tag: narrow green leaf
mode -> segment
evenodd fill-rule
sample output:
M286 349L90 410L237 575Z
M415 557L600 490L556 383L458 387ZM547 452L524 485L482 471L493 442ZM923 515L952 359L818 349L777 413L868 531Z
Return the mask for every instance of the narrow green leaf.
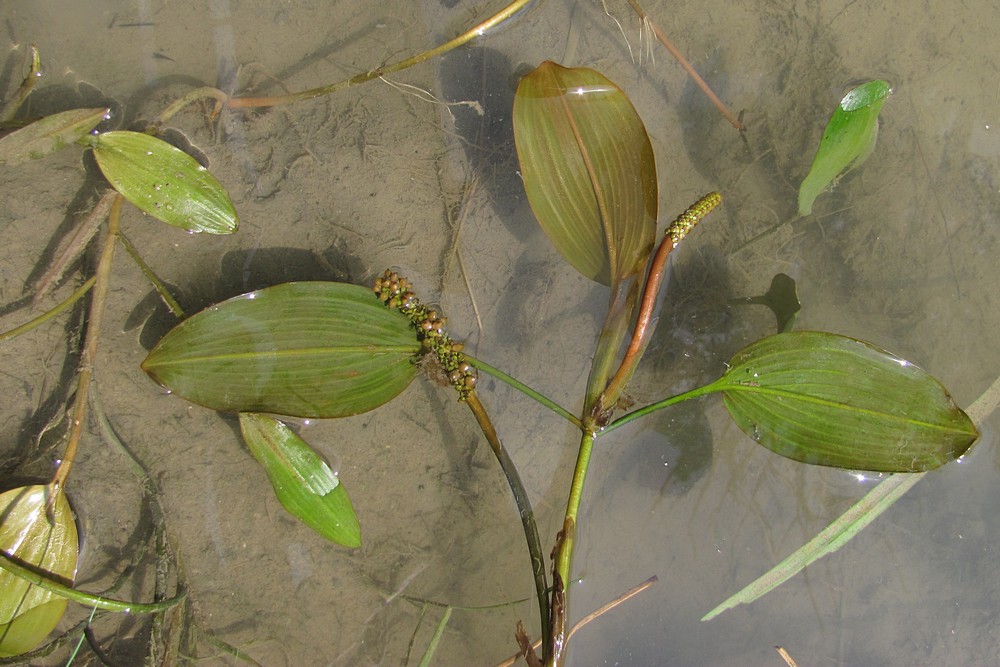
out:
M115 189L134 205L155 218L188 231L228 235L237 229L238 219L234 206L224 188L209 171L188 154L162 140L147 134L127 131L115 131L95 135L87 140L104 175Z
M328 464L284 423L267 415L241 412L239 416L241 429L245 441L254 456L266 471L277 497L286 510L313 530L325 538L348 547L357 547L361 544L359 523L350 500L337 475Z
M933 469L962 455L979 436L974 425L938 381L918 367L868 343L835 334L816 332L789 332L763 338L736 354L723 377L711 386L723 391L726 406L740 428L763 446L786 457L808 463L851 469L891 472L917 472Z
M879 113L892 90L885 80L873 80L860 85L849 91L841 101L828 122L810 171L800 187L798 201L800 216L810 215L815 198L834 181L862 163L873 151L877 138Z
M602 75L588 68L565 68L548 60L522 79L515 97L513 120L516 146L529 203L542 228L563 257L586 277L610 285L642 270L654 241L658 202L655 158L644 125L624 92Z
M738 605L752 602L779 586L813 562L839 549L890 507L922 478L924 473L906 475L893 475L878 484L847 511L807 543L795 551L773 568L707 613L701 620L707 621Z
M141 366L158 382L184 398L216 410L271 413L314 418L347 416L372 410L397 396L417 374L414 359L421 349L409 320L395 309L386 308L367 287L331 282L286 283L239 296L211 307L180 323L157 344Z
M84 137L100 123L110 111L107 107L95 109L74 109L47 116L3 137L0 141L0 165L16 165L32 159L38 159L60 150Z
M71 584L76 574L78 554L78 537L75 521L65 494L58 494L53 505L53 523L49 523L46 513L46 504L49 498L46 485L36 485L15 488L0 495L0 549L23 564ZM58 623L66 609L66 599L28 582L5 569L0 571L0 657L19 655L39 645Z

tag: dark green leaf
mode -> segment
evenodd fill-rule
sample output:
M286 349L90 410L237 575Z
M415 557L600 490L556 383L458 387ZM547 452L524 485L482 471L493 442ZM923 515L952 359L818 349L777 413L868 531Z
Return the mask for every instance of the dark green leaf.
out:
M15 488L0 495L0 549L24 564L70 585L75 577L78 557L78 538L76 524L65 494L59 493L53 504L53 523L49 523L46 513L46 504L49 498L46 485L35 485ZM63 616L67 603L66 599L32 584L4 569L0 571L0 657L18 655L34 648L53 630Z
M979 436L975 426L936 379L910 363L865 342L833 334L816 332L791 332L767 337L743 349L733 358L725 375L711 386L723 391L727 408L741 429L762 445L779 454L798 461L849 469L894 472L915 472L933 469L961 456Z
M238 296L209 308L181 323L162 339L142 364L143 369L168 389L189 400L217 410L259 412L317 418L345 416L365 412L388 402L405 388L416 374L414 360L421 347L408 319L397 311L385 307L368 288L333 282L288 283Z
M330 469L329 465L285 424L269 416L250 413L240 413L240 423L244 440L255 457L264 468L279 500L288 512L325 538L348 547L360 546L360 527L351 502L336 473Z
M585 276L608 285L642 271L654 241L658 202L655 160L645 128L627 96L617 86L597 72L584 68L566 68L547 61L522 79L515 98L513 118L516 145L524 184L532 210L547 235L565 259Z
M829 120L810 171L800 187L798 200L800 216L810 215L815 198L834 181L862 163L873 151L877 137L879 112L892 91L888 83L882 80L873 80L857 86L846 94Z
M115 189L131 203L155 218L188 231L218 234L228 234L237 230L238 220L235 209L226 191L209 171L188 154L162 140L147 134L127 131L115 131L96 135L87 140L104 175Z
M109 111L108 107L95 109L73 109L42 118L0 139L0 165L15 165L31 159L38 159L57 151L85 136L102 121Z

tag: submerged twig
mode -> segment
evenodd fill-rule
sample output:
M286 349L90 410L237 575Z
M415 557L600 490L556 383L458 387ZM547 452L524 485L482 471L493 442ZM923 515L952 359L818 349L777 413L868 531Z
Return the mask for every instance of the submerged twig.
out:
M644 24L651 30L658 40L668 51L687 73L733 127L741 131L745 128L742 123L712 90L690 63L666 36L656 23L646 13L636 0L628 0L628 2Z
M96 273L96 278L89 311L89 319L85 337L85 344L81 357L78 375L78 381L68 439L63 456L49 485L50 494L53 499L62 492L67 478L74 464L79 443L86 419L88 395L104 313L112 264L120 218L120 211L123 197L116 194L108 216L108 233L103 246Z
M100 198L91 211L81 219L73 236L65 248L49 266L36 285L36 291L33 301L33 305L37 305L40 300L49 293L65 273L68 267L80 257L93 238L108 215L112 204L118 195L117 191L109 190Z
M658 577L653 575L643 582L632 588L596 610L586 615L572 626L567 635L567 640L586 625L658 582ZM512 667L522 654L518 653L499 663L494 667ZM533 649L538 649L542 640L537 640L532 645Z
M35 44L30 44L28 57L30 63L29 68L29 72L16 92L0 111L0 123L5 123L13 119L22 104L33 89L40 75L40 54Z
M477 190L479 183L479 177L474 175L468 182L464 191L457 220L452 222L453 232L449 260L445 265L444 274L446 276L450 267L450 259L453 255L458 263L460 272L467 290L476 319L480 340L483 333L483 324L478 306L462 256L460 245L460 237L464 224L468 217L472 199Z
M287 95L267 97L230 98L227 103L229 108L252 108L276 106L315 98L333 93L413 66L454 49L467 43L491 30L525 10L534 0L514 0L490 18L452 39L436 47L401 61L376 68L339 82Z

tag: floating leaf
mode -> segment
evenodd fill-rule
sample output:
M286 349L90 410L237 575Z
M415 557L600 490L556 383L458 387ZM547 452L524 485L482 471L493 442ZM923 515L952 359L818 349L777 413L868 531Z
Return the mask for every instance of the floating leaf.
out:
M565 68L548 60L522 79L516 94L513 115L514 134L523 181L531 208L545 232L562 256L586 277L609 285L643 269L654 240L658 200L654 155L645 128L627 96L617 86L596 71L584 68Z
M128 131L115 131L94 135L85 141L93 150L98 164L111 185L131 203L155 218L188 231L218 234L228 234L237 230L238 220L234 206L225 190L209 171L188 154L162 140L147 134Z
M798 201L800 217L811 214L813 203L817 196L834 181L862 163L873 151L877 139L879 113L892 90L885 80L873 80L855 87L843 98L827 124L818 150L809 173L800 186Z
M792 332L769 336L737 352L724 376L711 385L713 391L723 390L726 407L742 430L768 449L797 461L849 469L894 472L915 472L933 469L962 455L979 436L975 426L936 379L912 364L868 343L834 334L815 332Z
M256 459L264 468L279 500L288 512L325 538L348 547L360 546L360 526L349 498L337 475L321 457L286 425L273 417L251 413L240 413L240 424L244 440Z
M107 107L95 109L73 109L42 118L0 139L0 165L15 165L33 159L37 159L47 156L84 137L100 123L110 111Z
M42 485L15 488L0 495L0 549L24 565L70 585L75 577L78 557L78 536L73 514L64 494L58 494L53 505L53 522L49 523L46 513L46 504L49 498L47 487ZM53 630L63 616L67 603L67 599L25 581L5 569L0 571L0 657L18 655L34 648Z
M216 410L272 413L314 418L339 417L365 412L386 403L402 391L416 375L414 360L421 347L408 319L396 310L385 307L367 287L331 282L286 283L239 296L209 308L180 323L159 342L141 365L160 384L187 399Z

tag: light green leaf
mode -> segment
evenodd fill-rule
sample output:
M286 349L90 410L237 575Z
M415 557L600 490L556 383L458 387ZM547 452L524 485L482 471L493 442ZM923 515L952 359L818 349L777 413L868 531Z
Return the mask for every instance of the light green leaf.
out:
M0 549L24 564L71 585L76 573L78 554L78 535L72 511L63 493L58 494L53 504L53 523L49 523L46 513L46 504L49 498L47 487L42 485L15 488L0 495ZM67 599L32 584L5 569L0 571L0 657L19 655L38 646L58 623L66 609Z
M733 357L724 376L710 386L714 391L723 390L726 407L741 429L762 445L783 456L803 462L849 469L891 472L915 472L933 469L962 455L979 436L974 425L939 382L918 367L868 343L835 334L816 332L791 332L769 336L743 349Z
M818 150L809 173L800 186L798 201L800 216L810 215L815 198L833 182L864 162L874 149L878 131L878 115L892 90L885 80L873 80L857 86L845 95L827 124Z
M162 140L147 134L128 131L115 131L95 135L84 140L93 150L98 164L111 185L131 203L155 218L188 231L228 235L237 229L238 219L234 206L225 190L212 174L188 154Z
M337 475L321 457L286 425L270 416L251 413L240 413L240 426L246 444L267 473L277 497L286 510L324 538L349 547L357 547L361 544L359 523L349 498Z
M57 151L85 136L102 121L109 112L109 108L74 109L47 116L3 137L0 141L0 164L9 166L14 165L33 159L39 159Z
M271 413L314 418L339 417L366 412L391 400L411 382L416 373L414 361L421 348L408 319L396 310L385 307L367 287L331 282L286 283L239 296L211 307L180 323L159 342L142 364L143 369L164 386L184 398L216 410Z
M645 128L627 96L616 85L597 72L586 68L565 68L547 60L521 80L514 102L513 124L522 177L531 208L548 237L564 258L586 277L610 285L643 270L654 240L658 202L655 160Z

